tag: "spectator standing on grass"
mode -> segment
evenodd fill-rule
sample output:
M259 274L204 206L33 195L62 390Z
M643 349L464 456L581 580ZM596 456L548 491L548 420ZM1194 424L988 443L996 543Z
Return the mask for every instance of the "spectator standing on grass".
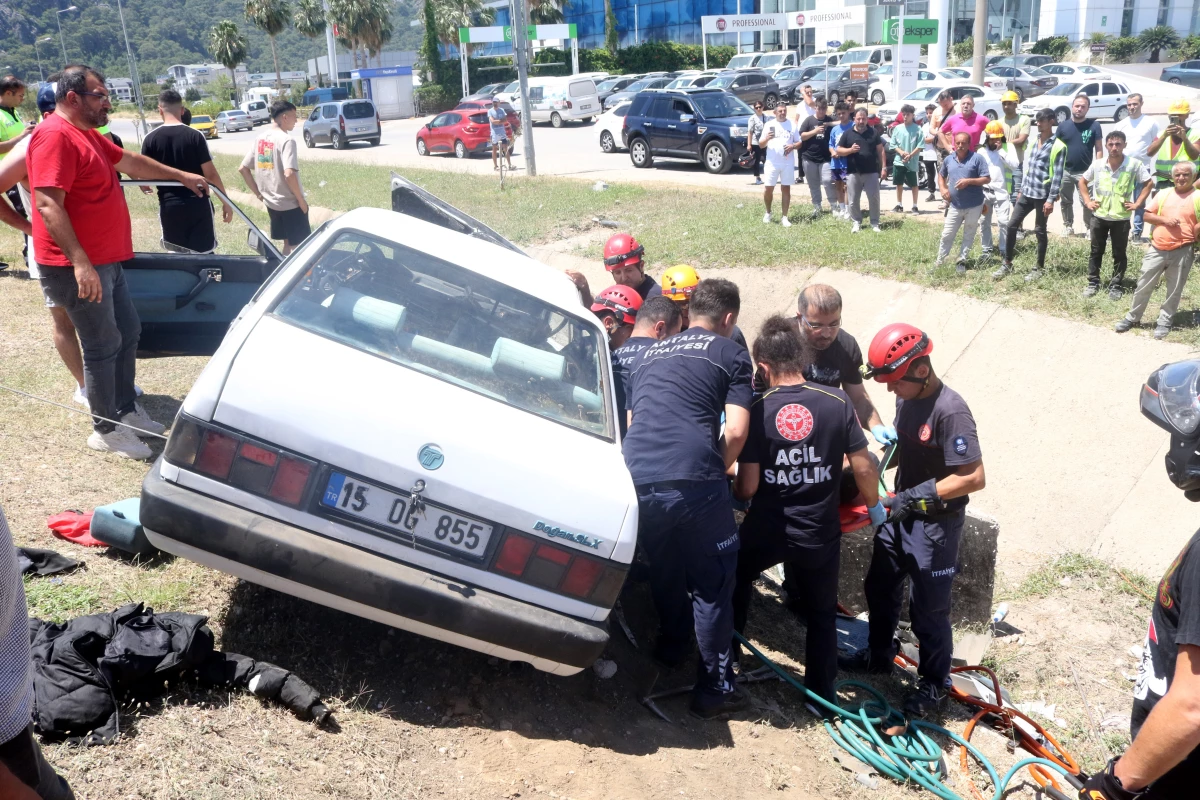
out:
M1021 166L1024 158L1025 148L1031 134L1032 124L1029 117L1018 113L1017 109L1020 99L1016 92L1009 90L1002 95L1002 103L1003 115L999 121L1004 134L1004 139L1009 149L1015 151L1017 162L1011 181L1010 202L1015 204L1022 177Z
M839 154L838 145L841 136L853 126L850 107L845 101L840 101L833 106L837 121L830 131L828 143L831 155L831 181L836 191L838 200L833 212L835 217L849 220L849 210L847 202L847 189L846 185L847 167L847 161L845 157Z
M748 119L748 141L754 158L753 165L754 185L762 185L762 178L763 166L765 161L766 151L759 143L765 125L768 121L763 111L763 103L759 101L753 104L753 113Z
M766 185L764 189L764 203L766 211L763 218L765 224L770 224L773 201L773 188L778 182L781 192L781 223L783 227L791 227L788 215L790 204L790 189L794 182L795 172L793 161L793 152L799 148L799 140L792 122L787 119L786 108L783 104L777 104L774 110L776 117L765 124L758 144L766 150Z
M1172 169L1173 191L1159 192L1144 217L1154 227L1150 246L1147 250L1129 314L1116 323L1115 330L1121 334L1138 324L1160 279L1165 279L1166 293L1153 335L1154 339L1164 339L1168 334L1193 262L1200 194L1193 188L1197 178L1197 167L1192 161L1178 162Z
M64 308L77 331L82 348L87 398L94 419L88 447L136 459L150 458L151 451L137 436L162 433L165 427L151 419L136 401L135 373L140 324L125 278L122 263L133 258L131 222L117 172L139 179L180 181L198 196L206 194L208 185L203 177L188 174L122 149L95 131L107 122L110 104L103 74L84 65L72 65L64 70L56 89L56 111L37 127L28 147L26 162L38 214L33 219L33 236L43 294L56 306Z
M310 235L309 207L300 183L297 143L289 134L296 124L296 107L288 101L276 101L270 108L271 124L265 132L259 135L240 165L239 171L251 192L266 205L270 220L271 238L284 241L282 254L286 256L306 238Z
M812 215L814 219L821 213L821 192L823 188L831 210L837 210L837 196L832 182L831 155L828 143L834 123L827 113L827 107L824 95L817 95L814 99L814 114L805 119L799 129L800 146L799 150L805 174L809 176L807 182L813 207Z
M11 150L32 133L34 122L23 122L18 109L25 99L26 88L24 83L11 74L0 79L0 160L4 159ZM22 203L21 195L14 186L6 194L15 211L27 220L29 216L29 208ZM22 251L28 265L29 259L27 248ZM6 269L9 265L0 261L0 270Z
M1034 232L1037 242L1037 266L1024 277L1027 282L1040 278L1044 268L1047 243L1046 221L1060 193L1063 180L1066 145L1054 135L1055 112L1048 108L1042 108L1035 114L1038 135L1027 147L1020 193L1006 232L1006 243L1003 264L991 275L998 280L1011 273L1016 237L1026 216L1031 212L1035 214Z
M1108 158L1095 160L1078 182L1081 199L1085 207L1093 212L1091 228L1091 249L1088 274L1088 285L1084 291L1084 297L1094 296L1099 291L1101 265L1108 237L1112 239L1114 269L1109 286L1109 299L1118 301L1123 293L1123 282L1127 266L1127 252L1131 216L1139 209L1143 209L1151 191L1150 172L1144 163L1125 154L1126 136L1122 131L1114 130L1108 134L1105 144L1108 154Z
M943 125L948 118L954 115L954 98L948 90L944 90L938 94L936 101L938 105L930 118L930 131L934 133L935 137L934 143L937 154L935 174L937 169L940 169L942 163L952 150L952 142L945 140L941 132ZM943 201L939 210L946 211L946 205Z
M816 105L811 84L804 84L801 88L801 96L793 120L795 130L799 132L801 126L804 121L815 114ZM798 150L794 156L798 173L797 182L803 182L805 177L805 171L801 155Z
M225 187L212 161L204 134L183 124L179 116L182 109L182 98L175 89L166 89L159 96L159 111L163 124L149 133L142 142L142 154L158 162L190 174L201 175L224 193ZM174 245L196 253L212 253L217 246L211 200L207 197L197 197L189 189L181 187L158 187L160 225L164 246ZM222 220L226 223L232 222L233 208L223 202Z
M1125 155L1143 164L1152 177L1147 182L1153 189L1153 160L1148 152L1150 145L1156 141L1160 134L1160 127L1157 121L1143 114L1143 96L1138 93L1132 93L1126 98L1127 117L1119 122L1113 129L1124 134L1126 141L1124 151ZM1145 203L1133 213L1131 231L1134 241L1139 243L1143 242Z
M968 133L970 151L974 152L978 148L986 126L989 121L984 115L976 113L974 109L975 101L973 97L966 95L959 101L960 113L952 115L945 119L939 129L941 133L943 146L949 151L957 151L957 143L956 138L959 133Z
M74 795L67 782L47 763L33 734L32 718L33 696L33 676L28 628L28 611L13 540L2 510L0 508L0 797L11 800L74 800Z
M932 127L932 118L937 105L930 103L925 107L926 121L921 127L924 146L921 153L921 159L925 168L926 181L924 187L928 194L926 200L931 202L935 200L938 153L937 147L938 135L936 128Z
M971 136L965 132L958 132L954 138L955 152L943 162L938 174L939 186L942 197L949 205L935 266L940 267L948 256L958 233L962 228L962 241L955 271L960 275L965 274L967 257L974 240L983 210L984 200L983 187L991 181L988 164L971 146Z
M512 150L508 137L507 112L501 107L499 98L493 97L487 113L489 124L489 132L494 170L499 170L498 158L501 148L509 170L513 169L511 160Z
M892 181L896 188L897 203L893 211L897 213L903 212L903 193L905 185L911 188L912 199L911 213L919 214L918 198L919 159L924 146L924 137L920 127L914 123L915 108L907 104L901 107L902 123L894 128L891 135L891 144L895 152Z
M867 197L872 231L880 233L880 183L884 168L884 146L876 129L868 124L868 113L866 107L858 107L855 112L853 126L844 132L839 139L838 152L847 161L847 186L852 224L852 233L860 232L862 220L861 199L864 192Z
M1061 212L1064 225L1063 236L1074 236L1074 196L1079 180L1095 160L1103 158L1102 131L1099 122L1086 119L1090 108L1090 101L1087 95L1080 93L1073 99L1071 119L1058 124L1056 137L1066 145L1065 174L1062 185ZM1084 228L1091 230L1092 211L1083 205L1082 220Z
M977 151L987 164L989 172L989 183L984 186L984 209L981 221L982 259L990 259L994 251L992 225L993 219L998 227L1000 249L1002 258L1007 254L1006 230L1012 211L1011 197L1014 192L1014 177L1020 169L1015 147L1006 141L1003 125L995 120L986 127L984 145Z

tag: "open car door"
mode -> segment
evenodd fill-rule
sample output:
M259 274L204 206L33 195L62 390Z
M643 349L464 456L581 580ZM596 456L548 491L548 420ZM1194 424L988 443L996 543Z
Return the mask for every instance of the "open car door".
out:
M123 180L132 223L135 256L124 265L127 283L142 326L138 357L189 355L210 355L216 350L233 320L284 258L246 213L214 187L210 187L216 214L220 213L219 201L226 201L234 210L234 221L225 225L215 216L217 247L213 254L199 254L163 243L158 213L157 193L144 194L139 187L180 186L176 182Z

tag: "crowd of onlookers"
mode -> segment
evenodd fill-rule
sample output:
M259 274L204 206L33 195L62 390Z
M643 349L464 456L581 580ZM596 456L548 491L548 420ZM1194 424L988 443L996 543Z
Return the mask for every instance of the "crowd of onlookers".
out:
M768 117L757 103L748 124L756 185L764 183L764 224L773 221L774 186L781 187L781 225L790 227L791 188L799 179L808 184L813 220L825 212L822 195L834 217L851 220L851 232L862 231L865 205L871 229L879 233L884 181L890 180L896 195L895 213L904 213L907 191L912 214L919 214L918 199L922 190L930 201L940 198L945 221L934 267L940 267L953 256L957 273L965 274L977 232L983 249L979 263L1000 260L991 276L999 280L1011 274L1024 220L1032 215L1036 259L1023 278L1031 283L1043 277L1046 268L1047 220L1059 202L1065 237L1076 235L1076 193L1081 207L1081 233L1092 239L1085 298L1101 292L1101 263L1111 241L1113 270L1106 287L1112 301L1124 296L1129 244L1148 245L1130 311L1115 327L1121 333L1139 323L1154 289L1164 280L1168 288L1153 335L1167 337L1192 263L1197 213L1193 195L1200 155L1200 127L1187 128L1190 105L1183 99L1172 104L1166 127L1142 113L1143 96L1131 93L1126 102L1128 114L1105 138L1099 123L1088 118L1090 99L1082 93L1073 99L1071 117L1060 123L1048 108L1030 118L1017 112L1018 96L1012 91L1002 95L1003 116L993 121L976 111L971 96L956 101L945 91L923 109L922 123L914 106L904 104L896 120L880 120L851 94L831 108L824 97L805 84L793 117L780 105Z

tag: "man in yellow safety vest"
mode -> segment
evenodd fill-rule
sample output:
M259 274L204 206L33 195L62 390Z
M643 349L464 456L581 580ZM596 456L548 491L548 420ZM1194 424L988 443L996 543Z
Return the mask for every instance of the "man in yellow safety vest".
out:
M1147 147L1147 156L1154 158L1154 177L1157 191L1173 187L1172 169L1175 164L1184 161L1200 161L1200 146L1188 135L1187 120L1191 112L1189 101L1180 98L1169 106L1168 125L1157 139Z
M1106 140L1107 159L1097 159L1079 179L1078 186L1084 205L1093 212L1091 228L1091 249L1087 287L1084 291L1084 297L1092 297L1099 292L1101 263L1108 238L1112 239L1114 269L1110 283L1109 298L1118 301L1124 292L1122 283L1127 265L1127 250L1131 218L1134 212L1143 207L1150 194L1149 170L1144 163L1124 154L1127 138L1124 132L1115 130L1108 133Z

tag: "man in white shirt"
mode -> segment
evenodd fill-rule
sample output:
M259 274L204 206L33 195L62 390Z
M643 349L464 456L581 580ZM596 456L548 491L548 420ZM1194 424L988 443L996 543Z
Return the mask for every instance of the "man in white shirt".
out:
M982 249L983 259L991 258L993 251L992 224L994 220L998 227L1000 256L1006 258L1006 230L1012 210L1011 198L1014 175L1020 170L1020 164L1016 146L1008 142L1003 125L998 121L992 121L985 127L984 140L977 152L983 157L989 168L990 182L984 186L985 202L981 225Z
M1153 160L1147 153L1148 146L1156 140L1162 132L1159 123L1142 113L1143 99L1141 94L1133 93L1127 96L1126 106L1129 112L1127 117L1116 125L1114 129L1125 134L1126 140L1125 155L1146 165L1153 179L1154 167ZM1145 209L1144 205L1135 211L1132 220L1132 237L1135 242L1143 242L1144 219ZM1137 187L1140 195L1141 187Z
M788 216L790 204L790 189L794 182L795 174L793 154L800 146L795 127L787 118L786 108L782 103L774 108L775 118L764 125L759 145L766 150L766 185L764 189L764 202L766 210L763 220L764 224L770 224L773 199L773 189L777 182L781 187L782 216L781 222L784 227L790 227Z

